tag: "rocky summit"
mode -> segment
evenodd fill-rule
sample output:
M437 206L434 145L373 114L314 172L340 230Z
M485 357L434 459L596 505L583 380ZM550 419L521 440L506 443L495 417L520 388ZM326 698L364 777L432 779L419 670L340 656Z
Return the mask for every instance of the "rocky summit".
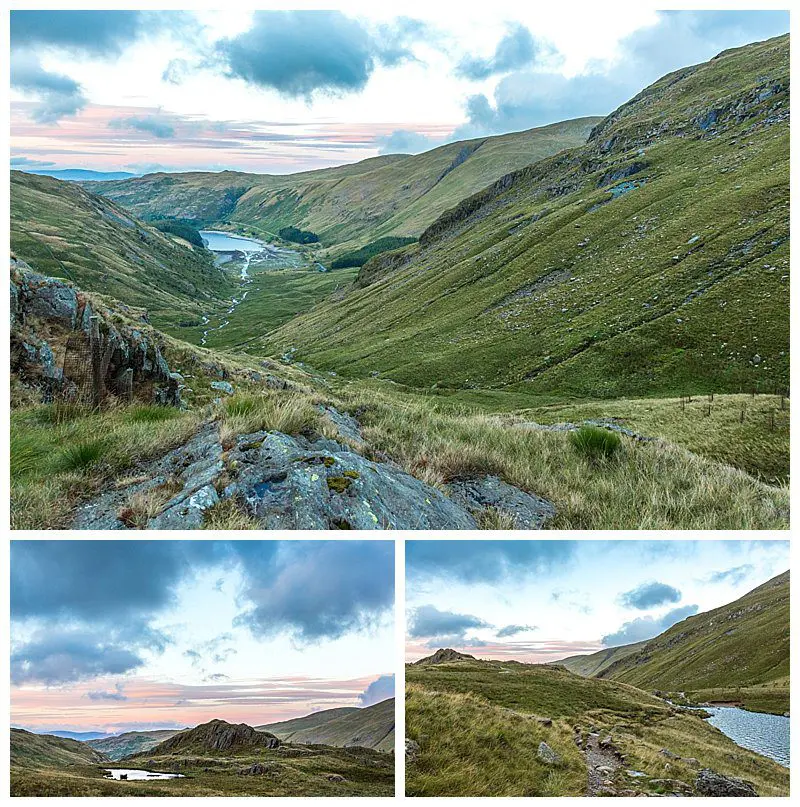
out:
M154 756L166 754L198 753L204 751L238 751L259 748L278 748L282 742L271 733L258 731L247 724L231 724L223 720L215 719L185 731L180 732L146 752Z
M415 662L416 665L425 666L462 661L476 661L475 657L469 654L462 653L449 648L444 649L439 649L432 655L421 659Z

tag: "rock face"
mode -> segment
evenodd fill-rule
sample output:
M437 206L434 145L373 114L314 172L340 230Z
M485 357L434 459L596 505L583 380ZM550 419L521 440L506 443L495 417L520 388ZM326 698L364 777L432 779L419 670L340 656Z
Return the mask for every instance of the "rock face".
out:
M405 738L405 757L407 761L412 762L416 759L421 749L419 743L409 738Z
M11 258L11 368L23 382L40 390L43 400L48 401L57 395L67 400L82 400L93 388L91 334L95 328L100 361L103 390L120 395L141 397L145 400L172 405L180 404L179 383L172 375L155 337L141 329L113 322L109 312L93 310L91 302L69 283L38 274L25 263Z
M461 661L476 661L475 657L471 655L462 653L449 648L444 649L439 649L432 655L419 660L413 663L420 665L431 665Z
M540 529L548 519L554 517L556 512L554 506L545 499L525 492L503 481L494 475L478 479L458 480L448 484L447 490L451 499L471 512L492 508L510 516L514 519L516 529Z
M695 792L700 796L718 797L759 796L752 784L734 777L725 776L708 769L703 769L698 774L695 781Z
M150 750L151 755L158 756L166 754L205 751L230 751L260 748L279 748L282 742L276 737L268 732L260 732L246 724L230 724L223 720L216 719L177 734Z

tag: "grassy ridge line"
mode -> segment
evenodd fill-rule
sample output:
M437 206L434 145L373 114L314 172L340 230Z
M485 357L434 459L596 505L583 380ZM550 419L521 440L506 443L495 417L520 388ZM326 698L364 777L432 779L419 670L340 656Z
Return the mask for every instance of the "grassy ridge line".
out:
M226 275L215 267L210 253L177 242L157 229L134 219L119 206L70 182L11 171L11 250L43 275L65 278L74 282L84 290L102 293L129 305L147 308L153 322L161 326L179 321L184 317L198 316L208 306L228 296L233 287Z
M788 770L766 758L739 747L696 715L681 713L639 689L616 682L581 677L552 665L525 665L514 662L478 661L423 667L407 665L406 734L421 745L416 758L407 768L406 787L408 796L578 796L587 793L587 764L575 742L576 735L585 736L591 731L609 733L626 759L623 768L646 772L648 779L616 782L616 787L637 787L648 793L663 792L658 782L666 777L691 784L698 770L683 760L693 757L701 766L752 781L761 795L787 795L789 784ZM536 749L544 741L562 758L559 766L548 765L537 758ZM667 774L661 749L666 748L685 759L673 761Z
M607 668L618 660L636 652L647 643L645 641L633 644L609 648L587 655L572 656L556 662L557 666L562 666L571 672L584 677L595 677L599 675Z
M325 246L337 245L334 254L355 249L386 235L416 236L443 211L504 173L561 150L584 142L597 118L584 118L517 133L448 144L418 155L391 155L347 166L283 176L255 175L242 173L153 175L122 182L97 183L97 190L144 218L162 214L207 222L227 222L267 236L288 225L316 232Z
M784 37L730 52L686 72L682 80L661 79L587 144L507 176L491 190L452 209L423 235L415 257L391 273L333 303L323 303L264 338L264 350L279 352L295 346L299 358L322 369L360 377L376 371L396 382L418 387L482 388L516 384L532 391L600 398L759 390L772 392L787 385L788 372L788 38ZM647 182L613 200L608 187L616 187L628 176ZM704 116L721 109L717 135L710 134Z
M789 572L785 572L728 605L685 619L650 641L633 653L621 658L598 673L602 678L623 681L642 688L691 693L716 690L739 693L737 700L745 701L752 687L755 698L775 701L780 714L789 708ZM784 697L776 698L781 689Z
M35 734L22 729L11 728L11 766L21 766L33 768L75 765L106 762L108 758L101 752L80 741L43 734Z

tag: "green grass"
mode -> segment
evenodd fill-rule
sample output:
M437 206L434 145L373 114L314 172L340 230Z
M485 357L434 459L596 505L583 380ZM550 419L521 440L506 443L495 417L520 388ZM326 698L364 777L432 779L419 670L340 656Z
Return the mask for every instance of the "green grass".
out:
M636 653L624 657L599 673L603 677L626 682L639 687L673 692L682 691L715 690L756 687L754 694L758 696L758 688L765 685L768 698L773 697L776 689L782 689L784 697L778 708L781 713L788 707L789 647L789 576L787 572L753 590L735 602L684 620L650 641ZM775 681L784 683L777 687Z
M558 667L495 661L476 661L427 666L406 665L406 734L420 744L420 753L406 768L406 794L418 796L584 796L587 785L587 765L575 742L575 735L586 736L590 730L609 733L626 760L614 783L617 788L635 788L648 794L661 789L649 781L672 777L691 785L698 770L683 761L673 761L667 774L661 749L666 748L682 757L698 759L700 766L752 781L760 795L788 795L789 771L771 760L739 747L696 715L677 712L663 701L637 688L616 682L580 677ZM560 766L543 765L536 757L536 749L543 740L562 757ZM625 768L644 772L647 776L634 782L624 775Z
M153 323L162 327L199 315L204 309L228 295L232 287L226 275L214 266L210 252L181 245L153 227L135 220L121 208L74 183L11 171L11 250L42 274L71 280L82 289L108 295L126 304L147 309Z
M606 461L610 461L621 446L620 437L615 433L599 427L589 426L583 426L569 434L569 442L580 456L595 464Z
M699 111L750 98L766 82L788 84L788 37L732 51L687 73L683 79L664 78L609 123L602 135L571 151L540 161L454 207L426 232L410 261L364 288L354 288L342 299L323 303L262 339L264 351L279 354L291 344L302 362L355 378L377 371L381 376L412 387L497 388L510 385L536 394L608 399L751 392L773 393L788 386L789 260L789 122L763 124L779 99L787 109L788 93L767 100L740 123L730 119L717 137L705 136L693 121ZM604 176L638 162L647 164L638 173L648 183L612 201ZM646 133L664 123L668 131L649 141ZM605 151L602 144L616 135L616 145Z

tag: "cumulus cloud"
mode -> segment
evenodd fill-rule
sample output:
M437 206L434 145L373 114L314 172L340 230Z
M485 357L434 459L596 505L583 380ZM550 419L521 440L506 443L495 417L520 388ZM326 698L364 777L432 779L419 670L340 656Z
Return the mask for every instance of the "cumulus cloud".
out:
M103 675L119 675L140 667L144 662L138 650L119 642L119 636L106 638L94 631L83 629L63 629L59 627L39 630L27 642L12 649L10 664L12 682L18 684L33 682L51 685L94 678Z
M118 56L129 45L143 37L163 31L168 31L174 35L189 35L198 26L194 15L188 12L165 11L93 10L13 10L10 16L10 36L12 48L25 47L54 47L103 57Z
M12 51L10 65L11 87L30 94L39 99L31 114L34 120L41 123L54 123L63 117L77 114L88 103L80 84L66 75L47 70L42 66L38 57L30 51Z
M553 574L568 568L573 562L576 549L576 541L503 541L457 540L453 541L409 541L406 545L407 568L410 578L435 577L453 578L466 583L486 582L493 583L505 578L547 573Z
M744 564L725 570L717 571L709 574L706 580L711 583L728 582L735 585L744 581L748 576L752 574L754 570L754 566L750 564Z
M446 636L450 638L463 638L467 630L475 628L489 627L489 623L476 616L448 611L442 611L431 605L425 605L415 608L412 612L409 620L408 633L412 638Z
M225 74L259 87L274 90L286 97L311 100L315 93L334 95L360 91L365 87L377 64L391 67L414 59L411 42L428 35L428 27L422 22L402 17L371 32L359 21L334 10L258 11L254 13L252 27L234 37L221 39L216 45L216 56Z
M678 603L681 598L681 592L677 589L662 582L650 581L620 595L620 600L623 605L640 610L645 610L668 603Z
M366 707L373 705L389 698L393 698L395 694L395 677L392 673L387 675L382 675L368 685L364 692L359 695L358 700L360 707Z
M253 541L235 543L235 548L242 558L241 569L245 579L243 598L248 605L247 610L237 618L237 623L247 626L253 634L267 636L286 631L300 641L338 638L344 634L368 629L377 624L394 606L394 547L390 542L372 541L284 542L275 554L267 557L252 548Z
M406 129L394 130L390 135L376 137L376 142L380 154L416 154L433 148L444 141L437 141L423 134Z
M683 66L708 60L722 50L789 31L787 12L746 11L738 12L660 12L656 24L638 29L620 41L617 60L589 64L584 72L568 78L559 73L528 69L505 75L496 86L491 100L484 94L470 96L464 104L468 122L454 131L454 139L525 129L571 118L608 114L647 85L669 72Z
M697 605L686 605L672 610L660 617L645 616L624 623L618 630L603 637L601 641L605 647L613 647L637 642L652 638L656 636L682 620L697 613L699 609Z
M500 628L496 633L497 638L502 638L511 637L523 633L536 630L536 625L523 625L511 624Z
M174 124L168 117L156 115L148 115L146 116L131 116L111 119L108 124L109 128L120 130L132 130L150 134L159 139L170 139L175 137L176 131Z
M517 23L509 26L507 32L497 45L494 53L491 57L485 58L474 56L468 56L462 59L456 68L456 75L473 80L483 80L497 74L507 73L533 64L540 52L544 50L546 46L535 39L527 27Z

